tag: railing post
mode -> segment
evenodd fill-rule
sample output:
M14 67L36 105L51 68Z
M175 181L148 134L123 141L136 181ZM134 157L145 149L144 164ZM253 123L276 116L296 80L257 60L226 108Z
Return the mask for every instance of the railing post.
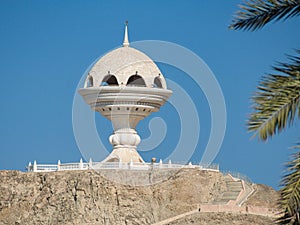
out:
M168 167L171 167L172 165L171 158L168 162Z
M37 172L37 164L36 160L34 160L33 167L33 172Z
M130 160L129 169L132 169L133 167L133 163L132 159Z
M159 168L162 168L162 159L160 159L159 164Z
M89 161L89 165L88 163L89 169L92 169L93 165L92 159L90 157Z
M201 162L199 164L199 169L202 170L203 168L203 166Z
M81 157L79 164L79 170L83 170L83 161Z
M119 163L120 164L118 165L120 170L122 167L122 161L120 157Z
M32 171L32 167L31 169L32 165L30 161L27 168L27 172L28 172Z
M60 171L60 168L61 162L62 161L58 160L57 167L57 171Z

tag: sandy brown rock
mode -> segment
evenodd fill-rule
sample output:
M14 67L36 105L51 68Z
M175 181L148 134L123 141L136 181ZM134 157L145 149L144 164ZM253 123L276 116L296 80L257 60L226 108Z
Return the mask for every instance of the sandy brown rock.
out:
M254 184L253 186L255 191L249 198L246 203L245 205L260 206L268 207L272 208L276 208L277 206L277 199L279 198L279 194L272 188L268 186L261 184Z
M196 208L197 204L202 203L211 203L226 189L223 175L217 172L201 171L198 169L186 169L171 174L166 180L152 185L140 186L125 185L111 181L101 175L93 170L81 171L65 171L45 173L27 173L16 171L0 171L0 225L5 224L40 224L109 224L118 225L151 224L188 211ZM133 175L130 171L106 171L110 176L123 177L135 184L142 177L149 179L150 184L155 177L160 175L146 174L142 171L138 172ZM260 197L250 199L250 201L256 201L259 205ZM200 224L211 224L204 222ZM272 200L269 204L273 204Z

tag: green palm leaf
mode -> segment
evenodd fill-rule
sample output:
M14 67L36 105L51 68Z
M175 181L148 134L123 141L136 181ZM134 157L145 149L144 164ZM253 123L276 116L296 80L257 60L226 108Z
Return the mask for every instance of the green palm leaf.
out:
M282 210L282 215L277 221L278 224L291 224L293 225L300 224L300 220L299 216L300 210L300 151L299 153L294 154L291 161L287 165L287 174L283 177L282 182L283 187L280 191L281 196L279 201L279 205ZM300 146L296 146L295 148L300 148Z
M254 132L254 135L258 135L260 139L264 140L283 130L283 129L292 124L296 116L300 116L299 107L300 109L300 56L289 56L291 63L280 63L278 67L274 67L275 71L282 73L282 75L274 74L270 74L264 77L258 86L258 90L253 98L254 105L253 106L254 111L250 116L248 123L248 129L250 132ZM300 54L299 49L296 53Z
M261 28L268 23L273 20L275 21L282 20L295 16L300 15L300 0L250 0L243 5L240 5L240 11L238 11L230 26L231 29L236 29L251 30L253 31Z
M250 116L248 123L248 130L254 132L254 135L258 135L260 139L265 140L269 137L283 130L287 126L292 124L296 116L300 117L300 57L298 56L289 56L290 63L281 63L273 69L280 74L270 74L264 77L258 86L258 90L253 98L253 107L254 111ZM231 29L249 30L253 31L261 28L271 21L284 20L288 18L300 15L300 0L249 0L245 4L240 6L241 11L238 11L230 26ZM282 180L282 188L280 191L281 196L279 203L282 210L282 216L277 220L277 224L281 224L300 225L300 152L293 155L293 160L287 164L287 173ZM296 53L300 55L300 49Z

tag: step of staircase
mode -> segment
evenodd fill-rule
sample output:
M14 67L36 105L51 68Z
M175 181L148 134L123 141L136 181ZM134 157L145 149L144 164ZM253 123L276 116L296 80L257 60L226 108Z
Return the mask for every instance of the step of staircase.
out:
M227 175L224 179L226 184L226 190L219 198L214 201L214 203L219 204L226 204L231 200L236 201L240 193L243 188L242 183L240 180L234 181L231 177Z

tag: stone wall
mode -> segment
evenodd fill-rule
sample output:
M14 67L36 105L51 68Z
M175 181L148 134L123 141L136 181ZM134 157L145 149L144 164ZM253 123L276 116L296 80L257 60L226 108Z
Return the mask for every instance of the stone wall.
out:
M206 204L203 204L199 205L200 212L225 212L236 213L249 214L265 216L272 217L277 217L279 212L276 209L272 208L263 207L255 206L246 206L226 205L214 205Z

